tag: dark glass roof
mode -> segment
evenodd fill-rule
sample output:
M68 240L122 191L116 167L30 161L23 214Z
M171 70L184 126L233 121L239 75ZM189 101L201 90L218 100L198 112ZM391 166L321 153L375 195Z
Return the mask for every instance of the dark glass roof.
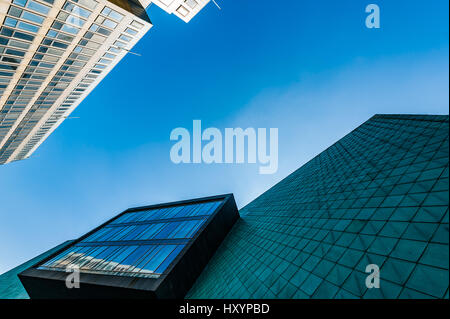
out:
M132 211L122 214L53 258L40 265L38 269L62 271L73 268L78 268L81 272L90 273L139 277L158 278L198 232L202 226L214 212L223 200L214 201Z

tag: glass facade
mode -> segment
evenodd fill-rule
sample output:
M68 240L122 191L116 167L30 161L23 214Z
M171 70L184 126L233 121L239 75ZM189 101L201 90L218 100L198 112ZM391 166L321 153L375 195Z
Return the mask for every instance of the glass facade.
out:
M448 116L376 115L249 204L240 211L241 218L233 228L188 294L188 298L439 298L449 298L449 131ZM368 289L366 267L371 264L377 265L380 270L380 288Z
M51 259L40 265L37 269L48 270L65 271L69 268L78 267L81 272L125 276L157 278L162 274L180 253L194 238L201 228L222 202L221 200L169 207L147 209L125 213L121 215Z
M105 0L12 0L0 29L0 164L27 158L43 141L72 111L126 53L145 33L150 27L150 21L143 20ZM48 18L50 11L56 18Z

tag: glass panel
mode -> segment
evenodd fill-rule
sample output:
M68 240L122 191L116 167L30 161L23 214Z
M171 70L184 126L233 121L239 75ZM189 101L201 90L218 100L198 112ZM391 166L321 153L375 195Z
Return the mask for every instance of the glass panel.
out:
M69 248L42 265L41 269L51 269L64 270L69 266L78 266L84 272L145 277L154 277L162 274L188 243L190 238L194 237L200 228L207 220L207 216L212 214L221 201L196 204L191 204L172 207L165 207L127 213L92 234L77 244ZM65 70L73 69L73 58L66 61ZM49 63L43 63L35 56L36 62L35 66L45 67ZM47 45L54 43L53 39L48 39Z
M183 245L178 245L170 254L160 265L156 270L155 272L158 273L163 273L170 264L182 250L185 246Z
M149 260L147 264L144 265L140 271L140 272L145 273L154 273L155 271L158 267L168 256L176 247L177 246L171 245L165 245L167 246L162 246L160 250Z
M28 3L27 8L28 8L43 14L46 15L50 10L50 8L44 5L38 3L32 0L29 0Z

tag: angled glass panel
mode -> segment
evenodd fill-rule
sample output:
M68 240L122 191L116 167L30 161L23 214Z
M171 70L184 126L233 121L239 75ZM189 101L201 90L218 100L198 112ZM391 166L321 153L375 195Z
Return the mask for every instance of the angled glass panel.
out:
M139 276L144 277L162 274L190 241L220 204L222 200L210 202L163 207L126 213L96 231L73 246L59 254L38 268L64 271L69 267L79 267L82 272L118 275Z

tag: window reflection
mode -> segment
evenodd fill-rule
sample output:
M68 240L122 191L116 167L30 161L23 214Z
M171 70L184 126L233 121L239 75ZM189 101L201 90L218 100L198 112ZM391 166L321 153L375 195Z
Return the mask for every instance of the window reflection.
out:
M213 201L204 203L158 208L126 213L122 215L73 246L41 265L39 269L57 270L64 271L69 267L77 266L82 272L155 278L164 273L176 257L195 236L221 203L223 201Z

